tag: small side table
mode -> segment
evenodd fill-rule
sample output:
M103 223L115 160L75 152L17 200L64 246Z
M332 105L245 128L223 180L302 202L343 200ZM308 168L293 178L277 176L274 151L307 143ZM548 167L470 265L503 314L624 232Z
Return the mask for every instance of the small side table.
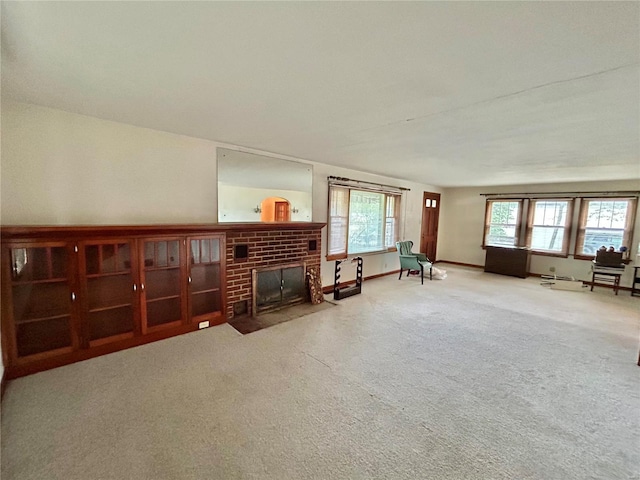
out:
M594 259L593 264L591 287L590 289L592 292L595 285L609 284L612 285L615 295L618 295L621 277L624 271L624 264L620 267L614 267L598 265ZM603 283L596 284L596 280Z
M631 295L634 296L640 296L640 266L635 266L634 269L634 273L632 281ZM640 357L639 359L639 366L640 364Z

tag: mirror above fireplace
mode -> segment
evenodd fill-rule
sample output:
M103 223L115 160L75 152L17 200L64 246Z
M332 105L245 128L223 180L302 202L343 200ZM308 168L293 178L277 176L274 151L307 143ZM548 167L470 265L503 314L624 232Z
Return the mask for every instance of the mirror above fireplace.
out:
M218 222L312 222L312 165L298 162L222 148L217 148L218 183Z

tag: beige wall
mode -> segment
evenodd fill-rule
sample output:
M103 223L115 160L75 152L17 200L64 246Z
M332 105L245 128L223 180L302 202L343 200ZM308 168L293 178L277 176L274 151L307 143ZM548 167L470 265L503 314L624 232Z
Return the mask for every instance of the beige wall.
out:
M28 104L4 103L2 107L1 220L2 225L82 224L211 223L217 220L217 194L216 147L236 149L240 147L137 127ZM402 239L411 239L419 245L422 191L442 191L433 187L321 164L312 163L314 169L312 219L317 222L327 222L327 176L338 176L412 188L404 197L404 223L401 227ZM366 255L364 263L365 276L392 271L399 267L396 253ZM323 285L333 284L334 262L322 262ZM254 208L258 197L252 197L246 208ZM308 219L310 206L304 206L300 209ZM248 201L250 196L244 192L237 202ZM342 279L353 278L346 270ZM323 246L326 241L326 227L323 231Z
M2 177L1 182L2 224L130 224L180 222L213 222L216 218L217 206L215 182L216 170L216 144L208 141L166 133L30 105L3 103L2 108Z
M485 252L481 247L484 228L485 198L481 193L585 192L604 191L640 191L640 182L636 180L620 181L508 186L472 188L445 188L440 218L439 241L439 259L476 265L484 265ZM572 256L566 258L532 255L531 272L538 274L550 274L550 268L555 267L557 275L573 276L579 279L586 280L591 278L591 262L583 260L574 260ZM637 264L636 257L640 240L640 209L638 209L631 249L631 258L635 262L626 267L622 282L623 286L630 286L633 268ZM570 253L575 246L576 229L573 228L570 244ZM573 225L577 225L579 209L575 208Z

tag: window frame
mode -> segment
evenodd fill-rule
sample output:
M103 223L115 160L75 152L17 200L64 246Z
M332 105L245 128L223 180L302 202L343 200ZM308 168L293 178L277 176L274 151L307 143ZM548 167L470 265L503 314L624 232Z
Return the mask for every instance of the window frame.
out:
M527 220L524 245L530 250L532 254L546 256L550 256L566 258L569 256L569 249L571 238L573 231L572 227L574 210L575 198L548 197L542 198L530 198L527 205ZM533 248L532 243L533 229L536 227L553 227L556 225L534 225L536 202L567 202L567 210L565 218L565 222L562 227L564 231L562 251L558 252L550 250L537 249Z
M521 243L523 220L524 199L520 198L495 198L486 200L484 230L482 244L483 249L490 246L509 248L515 248L522 247ZM486 241L492 224L491 221L492 205L495 203L518 203L518 211L516 221L516 223L512 225L515 227L515 236L513 245L498 245L490 244ZM513 224L495 224L498 225L511 225Z
M396 251L395 243L399 241L400 235L401 211L401 205L403 198L402 192L395 192L370 188L340 184L333 184L329 183L329 188L328 197L329 203L328 207L326 261L346 259L351 255L365 255L385 253ZM384 206L381 210L382 215L380 219L382 226L382 232L381 236L382 244L382 249L370 251L349 251L349 234L352 191L381 194L384 195ZM340 245L337 246L332 244L332 220L339 217L344 219L344 216L332 215L334 189L343 189L347 191L346 198L346 224L344 237L340 237ZM393 246L386 245L387 233L387 226L390 219L395 219L393 223ZM389 210L389 198L394 197L393 216L388 216Z
M618 201L624 201L628 202L627 213L625 220L625 224L623 236L623 243L630 251L632 247L634 229L637 210L638 197L621 196L619 197L608 196L606 197L587 197L581 198L574 249L574 259L583 260L593 260L596 254L584 254L581 250L585 235L589 203L593 201L608 201L613 202Z

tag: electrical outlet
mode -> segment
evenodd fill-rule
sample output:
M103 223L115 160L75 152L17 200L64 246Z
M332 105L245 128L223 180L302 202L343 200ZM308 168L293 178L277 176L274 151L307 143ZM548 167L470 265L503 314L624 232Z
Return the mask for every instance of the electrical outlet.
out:
M204 322L199 322L198 326L200 330L201 329L206 328L210 326L210 322L208 321L202 321Z
M549 271L553 273L556 271L556 268L552 266L552 267L549 268Z

